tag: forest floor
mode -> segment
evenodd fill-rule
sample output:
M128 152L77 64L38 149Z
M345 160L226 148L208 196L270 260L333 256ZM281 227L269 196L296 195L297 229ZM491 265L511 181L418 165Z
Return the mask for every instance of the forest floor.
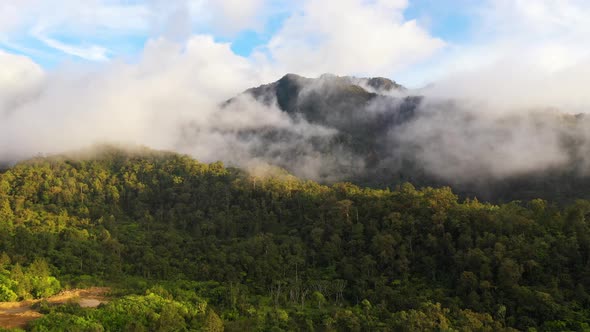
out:
M0 327L5 328L24 328L29 321L36 319L43 315L31 307L36 303L42 301L42 299L37 300L28 300L17 302L0 302ZM72 301L78 303L81 307L90 308L96 307L102 303L108 302L107 294L111 290L107 287L93 287L85 289L75 289L63 291L51 297L44 299L51 304L63 304Z

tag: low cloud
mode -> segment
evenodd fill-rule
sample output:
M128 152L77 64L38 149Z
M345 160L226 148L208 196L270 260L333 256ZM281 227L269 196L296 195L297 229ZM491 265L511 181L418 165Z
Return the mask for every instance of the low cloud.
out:
M235 98L229 106L223 102L265 79L249 61L232 53L228 44L215 43L209 36L194 36L184 45L162 40L153 40L147 45L141 60L136 64L115 62L96 67L78 66L66 66L46 73L25 57L0 54L1 63L15 72L4 72L0 83L4 88L0 95L0 161L13 161L39 154L49 154L78 149L100 142L111 142L145 145L150 147L187 153L203 161L210 162L220 160L243 167L257 167L261 164L291 165L297 169L299 175L317 179L319 172L330 171L323 161L326 143L336 130L312 124L301 118L292 118L278 108L276 104L264 105L245 95Z
M1 3L0 37L24 30L41 33L48 38L66 31L77 31L77 38L96 28L109 37L119 30L126 36L157 35L148 40L139 58L130 63L116 57L101 63L63 64L46 71L29 58L0 51L0 148L0 161L14 161L41 153L54 153L89 146L97 142L122 142L187 153L203 161L223 161L248 168L267 163L288 168L298 176L329 181L349 178L378 167L389 175L403 171L408 162L419 171L449 182L472 182L481 179L503 179L522 174L561 169L587 174L590 163L590 120L578 114L589 112L590 59L586 47L578 45L581 35L570 20L588 30L579 13L585 13L590 7L579 1L567 1L563 7L551 2L489 0L481 17L480 33L489 32L491 37L473 45L452 44L435 37L416 22L403 17L409 2L402 0L360 1L305 1L289 5L288 16L277 31L249 57L235 55L229 43L221 43L210 35L194 34L194 26L243 14L243 20L227 26L229 34L255 28L280 6L280 1L178 3L174 9L157 0L136 5L96 0L87 8L68 0L65 12L49 21L38 8L38 0L28 0L19 8ZM381 76L412 67L442 51L441 70L432 85L418 90L380 89L365 80L351 77L341 82L326 74L302 89L300 109L312 103L318 112L316 118L281 110L274 95L264 97L265 102L238 94L248 88L274 81L288 71L315 77L324 72ZM67 43L52 45L79 56L105 60L111 49L83 48ZM361 103L352 104L340 95L339 84L353 87L347 93L361 95ZM525 40L535 32L544 38L529 42ZM514 10L508 23L500 13ZM505 29L519 31L512 36Z

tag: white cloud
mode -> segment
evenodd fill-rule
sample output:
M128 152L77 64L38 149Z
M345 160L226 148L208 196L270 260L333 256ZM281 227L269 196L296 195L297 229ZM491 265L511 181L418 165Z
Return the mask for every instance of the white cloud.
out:
M42 32L63 32L71 35L96 34L104 33L108 31L121 31L127 33L133 31L144 31L148 28L147 24L149 18L152 14L146 5L138 4L131 4L121 1L88 0L83 2L74 0L45 1L41 0L21 0L17 1L9 0L0 4L0 17L3 22L0 26L0 32L7 33L21 33L25 31Z
M286 70L309 75L315 75L325 72L347 74L386 75L431 56L444 46L444 42L431 36L414 21L404 21L402 10L408 5L405 1L396 0L380 1L343 0L331 1L307 0L304 5L289 18L268 44L268 50L275 63Z
M23 49L28 47L27 43L22 40L35 39L60 52L93 61L105 61L108 53L106 46L94 44L90 40L106 40L143 34L148 30L150 18L152 14L146 5L114 1L91 0L87 1L67 0L54 1L34 0L13 1L9 0L0 4L0 29L0 45Z
M55 49L67 54L79 57L87 60L96 61L105 61L108 59L107 54L108 50L103 47L95 45L88 46L86 47L69 45L54 39L38 35L37 38L48 46Z
M235 55L227 44L215 43L211 37L196 35L184 44L172 43L162 39L153 40L148 43L138 64L111 62L95 69L67 66L46 74L28 58L0 53L0 64L7 69L0 74L0 101L6 101L0 105L0 156L26 156L39 152L56 152L90 145L98 141L114 141L129 142L161 148L174 149L179 137L179 127L184 123L191 122L207 124L207 119L222 101L251 86L260 79L254 67L244 58Z
M590 5L589 1L571 0L520 0L516 1L500 0L490 0L486 12L482 13L483 32L487 32L492 36L492 41L510 57L521 58L525 57L528 61L547 71L555 71L572 65L590 55L590 45L585 42L590 31Z
M25 56L20 56L7 53L0 50L0 65L3 69L0 73L0 115L7 113L8 108L11 108L30 97L36 90L41 83L44 77L44 72L38 65Z
M66 65L45 74L27 58L0 53L0 64L20 69L0 77L0 101L19 98L18 103L0 104L0 162L26 158L38 153L54 153L88 147L97 142L129 143L188 153L204 161L220 160L245 167L266 162L274 158L296 166L304 176L316 177L325 164L314 146L320 138L332 135L334 131L316 125L312 125L301 119L293 119L273 105L263 105L250 98L238 98L236 102L225 108L220 108L221 103L247 88L267 79L260 76L266 70L261 70L248 59L235 55L228 44L215 42L211 36L196 35L184 43L175 43L162 38L149 41L138 63L131 64L115 61L107 62L97 68L80 65ZM250 139L241 135L279 129L291 136L292 140L264 140L261 134ZM256 159L254 151L265 151L266 158ZM30 82L22 79L39 75L37 80ZM294 155L293 160L280 160L289 155ZM282 154L284 151L296 151L298 154ZM6 86L13 87L12 90L1 89ZM14 89L20 83L20 89Z
M107 50L112 51L112 55L117 55L116 50L110 49L109 41L114 39L145 38L156 38L160 36L179 41L184 41L197 31L225 35L232 35L245 29L263 30L268 16L290 7L285 0L181 0L177 1L157 0L134 1L116 0L90 0L86 1L70 0L47 1L43 0L0 0L0 45L11 45L18 48L26 48L22 41L31 38L37 39L50 47L62 52L89 60L104 60L108 54Z
M185 0L173 2L161 0L147 0L143 2L92 0L82 2L75 0L62 0L50 3L42 0L24 0L17 5L11 2L0 4L0 44L27 48L17 40L33 38L60 52L93 61L103 61L120 53L109 41L115 39L146 38L162 36L174 40L183 41L196 31L203 30L215 35L227 36L249 29L263 31L269 18L279 13L291 15L266 47L259 45L263 52L252 56L258 62L268 56L278 72L290 71L313 75L325 72L360 74L387 75L429 57L445 44L432 36L415 22L403 19L403 11L408 5L407 0L345 0L333 1L307 0L303 2L292 2L284 0Z
M18 24L18 19L16 15L17 9L12 5L5 3L0 3L0 33L5 32L14 28L14 26Z
M523 35L534 33L561 38L568 35L577 35L588 32L590 24L587 19L590 12L590 3L584 0L488 0L486 5L480 10L480 14L484 19L482 22L487 30L502 34ZM515 31L515 27L520 28Z
M2 85L2 89L7 88L14 84L20 85L21 80L26 80L39 77L42 72L41 68L26 56L21 56L8 53L0 50L0 61L3 69L0 73L0 85Z
M514 1L490 0L484 11L480 11L475 41L457 45L449 45L433 36L415 21L405 19L403 13L408 4L406 0L308 0L297 5L289 4L292 13L266 46L249 58L236 55L228 43L219 43L212 35L192 34L193 28L201 22L231 22L224 33L257 28L278 2L266 1L196 1L178 2L172 7L165 1L155 0L143 5L95 0L83 3L65 0L62 12L54 16L44 13L48 2L29 0L20 7L3 5L15 15L0 25L1 32L10 34L19 29L61 52L92 60L108 60L111 50L101 44L83 40L95 32L102 37L139 34L163 36L150 39L136 63L109 60L98 67L68 65L46 72L28 58L0 52L0 64L5 69L0 74L0 160L43 152L55 152L87 146L98 141L124 141L190 153L203 160L251 161L250 149L253 145L268 152L266 158L285 158L285 151L303 151L299 160L279 160L284 164L294 162L303 175L313 177L320 172L323 156L305 139L331 135L330 130L292 119L272 106L264 106L245 99L220 113L219 103L250 87L274 80L286 72L315 75L325 72L340 74L389 75L410 68L442 51L447 57L434 64L442 66L436 74L447 77L425 93L430 97L455 98L468 115L474 114L476 121L461 119L464 113L450 114L441 112L411 124L401 134L412 143L424 145L422 159L426 165L449 177L468 173L470 169L487 169L494 177L531 170L531 166L556 166L567 160L561 149L559 128L535 125L530 119L510 116L515 111L554 107L570 112L587 112L590 102L586 89L590 82L590 61L583 62L589 48L581 42L590 26L583 19L590 6L577 1L563 1L564 8L551 1ZM263 131L269 127L292 130L288 141L262 142L256 135L250 142L239 138L239 131ZM463 167L443 168L459 160ZM424 70L425 77L432 77L433 71Z
M437 81L454 79L463 74L469 75L481 84L488 79L487 73L495 77L502 77L515 85L526 84L532 78L543 79L574 66L584 66L590 58L590 44L586 43L590 30L590 2L583 0L487 0L482 2L465 2L461 12L470 16L469 32L465 34L460 41L449 42L444 50L433 57L423 66L413 67L402 73L403 82L407 82L413 86L423 86Z
M251 0L247 1L241 0L215 0L211 1L208 1L206 5L210 7L213 15L213 19L211 23L219 30L226 33L233 33L245 29L260 29L264 27L264 20L262 19L266 10L265 5L270 1L264 0Z

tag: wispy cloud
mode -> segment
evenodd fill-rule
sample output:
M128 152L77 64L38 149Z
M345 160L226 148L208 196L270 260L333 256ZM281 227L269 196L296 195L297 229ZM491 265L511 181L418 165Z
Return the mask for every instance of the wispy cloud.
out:
M4 45L10 45L12 49L24 49L31 48L28 41L33 40L41 42L54 50L67 56L73 56L92 61L103 61L109 58L109 46L99 43L111 38L120 37L130 37L136 35L145 35L149 32L152 13L146 4L130 4L125 2L92 0L83 2L68 0L49 2L41 0L24 0L17 3L9 1L0 4L0 40Z
M55 39L39 35L37 35L37 38L48 46L67 54L82 58L87 60L94 61L104 61L108 60L108 55L107 57L108 50L102 46L92 45L87 47L70 45L66 44Z

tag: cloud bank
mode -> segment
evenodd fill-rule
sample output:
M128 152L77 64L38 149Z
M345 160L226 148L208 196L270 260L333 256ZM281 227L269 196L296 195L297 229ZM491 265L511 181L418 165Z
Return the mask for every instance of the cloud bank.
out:
M98 142L123 142L188 153L204 161L221 160L241 166L263 163L289 165L298 176L334 180L346 170L367 168L371 158L337 141L345 136L345 126L318 123L303 116L286 115L275 102L262 103L244 95L229 107L222 107L223 102L251 87L276 80L288 71L315 77L325 72L364 76L388 76L410 72L437 79L428 88L384 95L352 111L356 122L397 117L406 94L425 96L411 120L391 126L379 139L381 165L394 172L404 168L401 160L410 158L424 171L446 180L505 177L557 168L575 162L581 173L589 163L584 156L588 146L587 120L573 115L588 112L590 101L585 87L590 83L590 49L580 43L590 26L583 18L590 8L584 1L516 1L488 0L480 7L471 8L474 19L473 40L460 43L436 36L418 21L404 17L410 3L402 0L358 0L285 2L268 0L244 1L179 1L173 6L158 0L139 2L93 0L87 3L63 0L64 9L57 16L47 16L47 1L27 0L16 5L10 1L0 4L0 46L12 51L0 51L0 64L4 69L0 75L0 160L17 160L41 153L54 153L88 146ZM236 55L230 42L221 42L219 36L230 36L246 31L265 31L266 22L277 14L286 17L269 37L248 56ZM32 60L34 52L47 53L47 49L98 62L65 62L46 70ZM146 39L141 52L131 59L118 55L126 41L138 40ZM33 49L19 42L31 37L46 48ZM322 84L308 88L322 96L326 85ZM331 112L336 124L344 116ZM111 38L120 44L103 44ZM95 37L80 43L91 32Z
M301 10L287 20L283 26L271 40L267 46L272 58L282 66L291 71L312 76L325 72L335 73L358 74L373 76L382 75L419 61L430 56L444 46L444 41L431 36L414 21L403 19L402 11L408 4L404 1L382 1L365 2L354 0L341 0L339 1L306 1Z

